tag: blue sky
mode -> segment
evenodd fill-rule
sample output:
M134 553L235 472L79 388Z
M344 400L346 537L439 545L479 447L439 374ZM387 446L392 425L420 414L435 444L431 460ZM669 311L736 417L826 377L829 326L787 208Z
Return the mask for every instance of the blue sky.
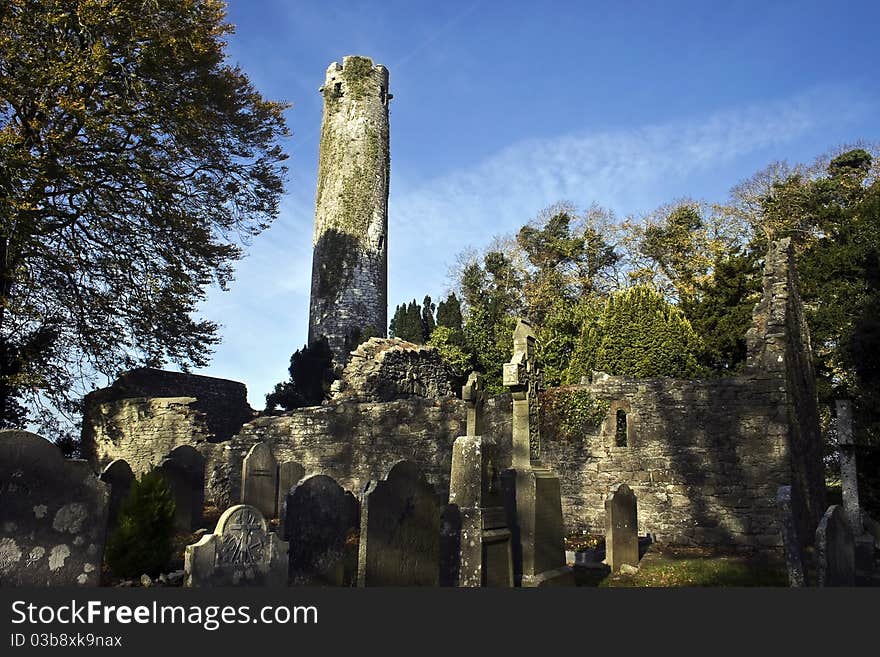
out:
M229 41L229 60L242 66L265 97L294 104L286 115L294 136L285 143L291 171L279 219L249 246L229 292L211 291L202 315L220 323L223 340L205 374L244 381L253 407L261 408L274 383L286 378L290 354L306 342L314 200L322 99L318 91L327 65L349 54L365 55L389 68L391 93L391 176L389 222L389 305L430 294L436 299L448 289L448 268L465 247L483 248L495 235L513 231L551 204L565 199L584 209L595 201L622 216L643 213L682 196L723 202L731 187L774 160L805 162L841 143L880 140L876 36L880 21L880 2L865 2L443 2L297 2L278 0L229 0L229 19L238 29Z

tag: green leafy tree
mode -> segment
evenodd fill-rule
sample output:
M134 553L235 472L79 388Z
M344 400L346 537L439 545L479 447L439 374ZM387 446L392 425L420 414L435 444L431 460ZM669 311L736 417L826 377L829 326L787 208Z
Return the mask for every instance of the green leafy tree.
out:
M611 374L638 377L668 376L677 377L690 377L699 374L698 355L701 349L700 339L681 310L666 301L660 293L647 286L637 286L610 296L600 323L601 336L595 355L595 369Z
M427 344L437 349L441 359L460 377L466 376L473 367L473 357L464 346L464 341L461 332L445 326L437 326Z
M172 539L175 533L175 503L168 485L159 473L154 470L133 481L129 494L121 505L117 526L108 539L105 552L105 559L110 570L116 577L131 578L146 574L153 576L165 571L172 556Z
M264 100L242 70L226 61L226 36L233 31L220 0L164 0L160 2L89 0L6 0L0 8L0 425L17 425L49 415L40 411L40 399L49 399L60 412L75 413L77 399L102 375L113 378L122 370L141 365L204 366L218 337L215 323L193 317L209 283L225 288L246 241L266 228L277 214L285 169L279 139L287 135L282 104Z
M290 380L276 384L274 391L266 395L266 412L272 412L279 406L285 410L296 408L319 405L326 399L335 376L333 370L333 356L327 339L323 337L295 352L291 357L289 369Z

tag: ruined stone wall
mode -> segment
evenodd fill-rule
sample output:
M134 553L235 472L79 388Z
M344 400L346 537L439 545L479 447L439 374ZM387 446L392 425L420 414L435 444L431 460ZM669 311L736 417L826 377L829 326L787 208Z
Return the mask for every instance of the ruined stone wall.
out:
M206 475L209 496L221 506L239 501L241 464L250 447L258 442L268 441L278 461L295 460L304 466L306 475L323 474L330 476L347 489L358 495L368 481L383 478L394 463L402 459L410 459L419 464L443 501L448 497L452 445L457 437L466 433L466 404L457 398L414 399L368 404L350 403L297 409L281 416L259 418L244 426L238 436L223 445L204 444L199 447L208 462ZM506 429L507 441L502 447L502 461L510 463L510 396L502 396L487 403L487 420L502 432Z
M776 489L789 481L789 461L784 381L771 374L709 380L641 379L601 376L592 384L572 388L589 391L594 398L611 404L602 425L581 436L561 437L555 426L542 427L542 460L560 476L564 518L569 532L603 533L604 527L604 498L616 483L627 483L638 496L639 534L651 534L657 541L684 544L715 544L763 547L780 545L775 504ZM626 446L617 446L617 410L626 413Z
M435 398L455 396L456 377L442 361L436 349L395 338L371 338L353 351L339 381L335 385L333 402L352 401L364 403L389 401L414 397Z
M197 446L207 442L211 435L205 414L194 408L197 399L190 397L170 397L123 399L96 404L90 408L89 457L101 469L115 459L120 458L128 462L133 472L138 475L148 471L155 466L176 447L183 445Z
M327 338L337 364L344 365L359 336L369 329L375 335L385 336L387 328L387 219L389 164L388 70L364 57L344 57L342 66L334 61L327 70L325 83L321 89L324 99L316 203L309 331L309 343L323 336Z
M82 432L82 456L101 468L115 458L124 458L137 474L155 465L174 448L181 445L224 441L237 433L243 424L255 416L247 403L247 391L243 383L218 378L145 368L123 373L111 386L95 391L85 396Z
M762 300L754 308L752 328L747 332L747 369L751 372L769 372L784 377L786 394L785 400L792 458L790 479L794 514L800 541L809 545L827 506L825 491L818 404L808 328L799 291L794 249L790 239L786 238L773 243L768 251L764 267Z
M584 387L596 398L611 402L605 424L574 438L560 438L555 427L543 426L543 459L561 478L563 513L567 531L600 534L604 531L604 498L613 484L628 483L639 497L640 533L651 533L657 540L676 543L768 545L778 543L774 502L776 488L790 481L789 455L787 451L787 409L783 378L758 375L705 381L665 379L637 380L609 376ZM395 461L408 458L420 464L442 498L448 495L453 440L465 432L466 404L457 398L431 399L416 398L379 403L345 403L298 409L280 416L258 418L244 425L236 437L217 444L202 438L204 424L187 399L125 400L127 428L115 442L107 432L96 432L102 464L115 457L126 458L137 472L158 461L179 444L193 444L206 458L206 497L224 508L239 501L242 460L254 443L267 440L279 461L294 460L304 465L307 474L327 474L357 494L369 480L382 477ZM500 444L499 468L510 466L512 397L503 395L487 401L485 431ZM616 410L627 410L628 445L624 448L615 447Z

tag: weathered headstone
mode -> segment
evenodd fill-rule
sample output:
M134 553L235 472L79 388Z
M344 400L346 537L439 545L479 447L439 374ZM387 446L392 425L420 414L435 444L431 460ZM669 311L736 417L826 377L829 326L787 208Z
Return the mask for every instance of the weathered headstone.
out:
M843 509L854 535L862 534L862 526L858 487L855 448L852 429L852 416L850 402L846 400L836 400L836 420L839 449L839 456Z
M408 461L400 461L392 467L385 479L368 484L363 495L358 566L358 586L439 586L440 507L435 492L416 465Z
M128 463L123 459L115 459L104 468L100 475L99 479L110 486L110 496L108 508L108 531L112 531L116 527L119 511L123 500L128 496L134 479L134 475Z
M312 475L300 481L288 494L284 503L284 537L289 543L289 583L295 586L341 586L352 577L346 577L346 565L352 561L348 557L348 539L359 530L359 508L356 498L341 487L331 477L324 475Z
M637 566L639 561L637 507L637 497L627 484L619 484L612 487L611 491L604 501L606 516L606 563L613 572L618 571L622 565Z
M179 531L192 531L200 528L204 509L205 467L204 457L193 447L185 445L175 448L156 468L169 486L175 501L175 525Z
M799 507L792 502L792 486L788 485L779 487L776 498L788 574L790 587L802 587L807 585L804 555L797 532L799 524L794 516L795 509Z
M185 574L184 587L235 586L261 586L284 587L288 581L288 544L268 529L266 520L257 508L247 505L236 505L226 510L221 516L213 533L203 536L199 542L186 547L184 566Z
M832 505L825 513L816 532L816 548L818 579L819 586L829 587L836 586L855 586L855 557L853 536L843 508L838 505Z
M0 430L0 586L98 586L99 582L107 524L107 514L110 495L109 486L99 479L86 461L65 459L56 445L33 433L22 431Z
M277 513L283 524L284 517L283 510L284 500L291 490L305 475L305 469L300 463L293 461L286 461L278 465L278 484Z
M257 443L252 447L243 461L242 472L241 500L243 504L248 504L256 507L268 518L273 518L277 516L278 482L278 465L271 448L268 443Z
M561 497L559 477L541 463L541 446L538 395L541 379L536 359L536 339L530 323L520 320L514 332L514 351L512 361L503 365L503 382L511 391L513 399L512 454L512 468L503 473L502 480L508 523L513 535L513 554L515 579L521 586L542 586L554 584L572 585L574 581L572 570L566 565L564 549Z
M507 526L505 511L501 494L497 445L491 438L475 435L458 437L454 443L450 482L449 504L456 507L459 535L457 543L458 557L455 561L458 585L468 587L491 586L513 586L513 575L511 533ZM479 422L479 413L475 419L469 412L469 428ZM471 405L482 403L470 396ZM462 396L467 397L465 385ZM455 543L450 540L450 550Z
M847 400L837 400L836 408L840 471L843 508L853 534L857 576L869 575L873 569L874 553L874 539L866 530L859 499L856 452L853 436L851 403Z
M466 383L462 388L462 399L467 403L466 436L480 436L484 435L484 409L486 397L484 380L481 374L477 372L471 372Z

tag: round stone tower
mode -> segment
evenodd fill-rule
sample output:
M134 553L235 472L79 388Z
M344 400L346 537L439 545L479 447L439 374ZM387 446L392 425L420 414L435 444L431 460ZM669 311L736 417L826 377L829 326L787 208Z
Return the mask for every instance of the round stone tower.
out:
M327 338L337 367L345 364L351 351L364 336L387 336L387 214L389 183L389 113L388 70L365 57L346 56L342 65L335 62L328 67L323 87L324 107L320 145L313 246L309 338L311 343L323 336Z

